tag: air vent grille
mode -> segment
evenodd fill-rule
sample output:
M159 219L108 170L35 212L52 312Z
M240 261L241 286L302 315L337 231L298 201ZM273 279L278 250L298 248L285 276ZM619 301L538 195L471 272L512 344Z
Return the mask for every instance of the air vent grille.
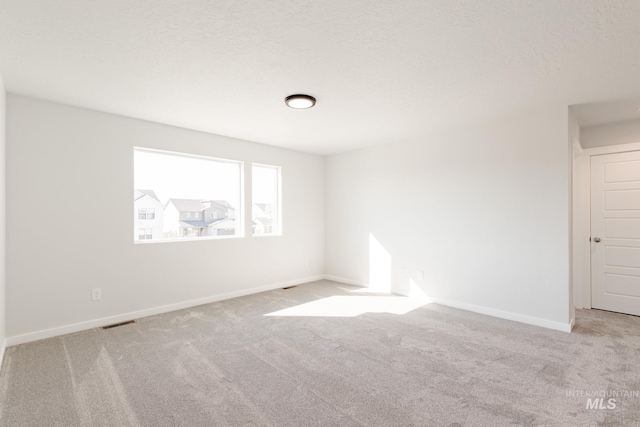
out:
M103 327L104 330L113 328L130 324L135 323L135 320L131 320L129 321L123 322L106 326Z

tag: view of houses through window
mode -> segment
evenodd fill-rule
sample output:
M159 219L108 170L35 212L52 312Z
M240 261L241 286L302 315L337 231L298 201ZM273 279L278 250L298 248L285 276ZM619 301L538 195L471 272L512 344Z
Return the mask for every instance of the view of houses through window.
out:
M252 164L252 219L253 235L275 235L280 234L280 205L279 201L280 187L280 168L273 166Z
M144 149L134 148L134 241L156 241L176 239L192 239L242 235L242 186L243 162ZM280 167L267 165L252 164L252 208L251 213L252 235L279 235L281 231L280 206Z
M134 153L134 240L139 241L195 238L225 236L240 236L241 230L240 217L242 162L224 160L135 148Z

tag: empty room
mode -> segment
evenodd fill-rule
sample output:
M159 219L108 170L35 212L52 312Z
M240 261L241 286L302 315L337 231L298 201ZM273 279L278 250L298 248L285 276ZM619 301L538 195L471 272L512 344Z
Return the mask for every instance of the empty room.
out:
M640 155L640 1L596 0L211 1L0 0L0 426L640 426Z

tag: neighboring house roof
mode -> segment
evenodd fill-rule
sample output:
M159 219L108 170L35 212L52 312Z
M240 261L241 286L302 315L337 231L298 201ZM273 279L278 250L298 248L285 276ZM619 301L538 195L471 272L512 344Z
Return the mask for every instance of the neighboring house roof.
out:
M180 212L198 212L203 210L204 206L201 200L195 199L177 199L171 198L167 204L173 204L176 209Z
M176 209L180 212L197 212L205 210L209 208L209 204L219 206L225 208L234 209L227 201L219 200L210 200L188 199L177 199L173 198L168 201L167 205L172 203Z
M134 195L134 201L135 201L145 196L148 196L159 202L161 201L159 199L153 190L146 190L136 189Z
M207 204L216 205L220 207L229 209L233 209L235 210L236 209L225 200L207 200L202 203Z
M201 228L205 228L210 226L218 222L224 221L224 218L218 218L220 219L206 220L181 220L179 221L180 225L184 227Z

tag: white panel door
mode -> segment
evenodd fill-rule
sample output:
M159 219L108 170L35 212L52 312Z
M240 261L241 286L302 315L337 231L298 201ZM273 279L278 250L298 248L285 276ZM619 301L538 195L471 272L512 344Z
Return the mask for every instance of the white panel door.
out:
M592 307L607 310L629 314L640 315L640 152L630 152L591 157L591 260L592 282Z

